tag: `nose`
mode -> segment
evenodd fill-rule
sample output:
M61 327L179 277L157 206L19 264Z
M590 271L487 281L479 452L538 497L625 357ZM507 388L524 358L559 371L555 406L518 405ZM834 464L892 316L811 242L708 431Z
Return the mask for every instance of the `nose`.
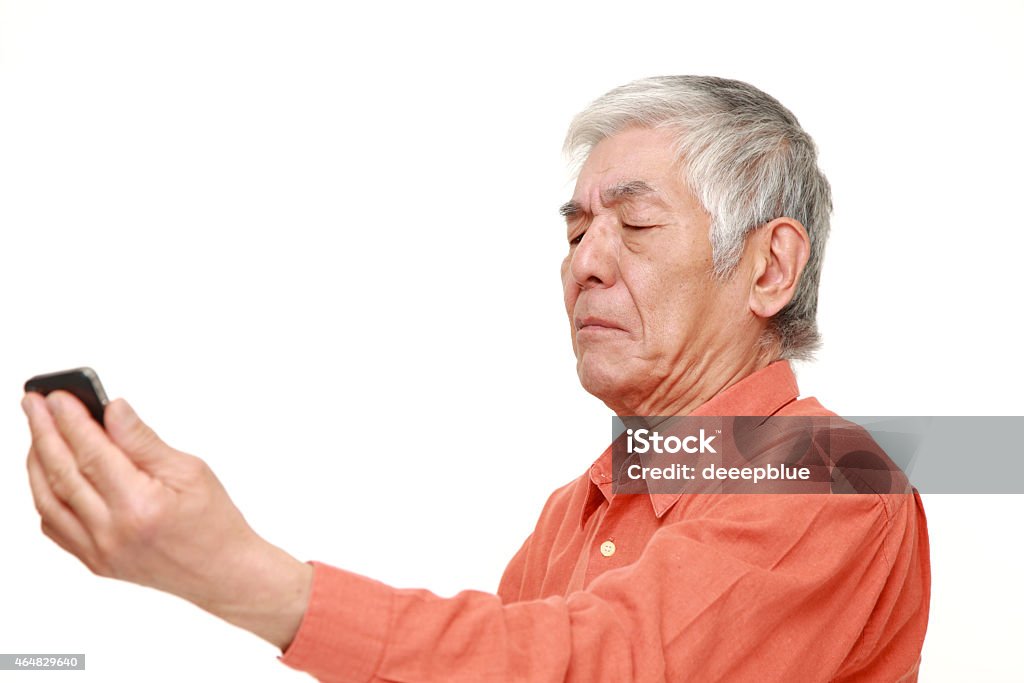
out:
M586 232L579 243L574 249L570 260L569 269L572 278L581 290L605 287L611 287L616 281L618 269L618 248L615 231L606 226L601 226L594 223Z

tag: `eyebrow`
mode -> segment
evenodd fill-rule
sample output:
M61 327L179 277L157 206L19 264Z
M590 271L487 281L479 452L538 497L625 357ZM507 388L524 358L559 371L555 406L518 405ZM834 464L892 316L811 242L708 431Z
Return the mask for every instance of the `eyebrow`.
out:
M602 191L601 200L604 205L610 206L639 197L653 194L658 202L664 204L659 192L647 182L640 180L633 180L621 183ZM565 218L571 218L585 212L581 204L573 199L560 206L559 213Z

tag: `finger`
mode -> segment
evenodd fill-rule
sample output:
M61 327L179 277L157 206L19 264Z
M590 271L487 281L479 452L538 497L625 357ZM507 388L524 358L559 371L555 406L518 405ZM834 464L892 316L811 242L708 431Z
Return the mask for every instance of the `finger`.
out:
M107 405L104 418L107 432L114 443L140 468L147 472L155 474L162 463L167 462L176 451L161 440L151 428L141 420L126 400L119 398Z
M94 420L85 407L75 396L63 391L55 391L46 396L46 403L63 438L70 448L80 471L111 506L116 507L138 486L139 471L122 451L113 443L100 425Z
M42 396L33 392L27 392L21 403L28 418L33 441L32 446L36 453L47 484L56 498L66 504L87 529L96 529L107 521L109 512L105 502L79 470L73 455L57 428Z
M47 483L45 474L34 448L30 448L27 463L29 482L36 509L40 514L45 534L67 551L79 557L86 554L95 556L95 545L91 536L69 507L55 496Z
M94 559L98 556L91 554L83 553L70 542L55 531L53 527L48 524L46 520L41 521L41 529L44 534L65 551L79 559L87 568L95 574L103 576L112 576L108 569Z

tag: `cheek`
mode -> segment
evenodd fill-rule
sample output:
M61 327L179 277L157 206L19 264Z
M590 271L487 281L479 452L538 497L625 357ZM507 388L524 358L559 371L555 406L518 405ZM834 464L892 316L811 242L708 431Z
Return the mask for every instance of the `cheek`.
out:
M631 292L634 304L644 322L644 327L647 335L674 345L678 343L683 335L692 333L692 329L710 322L707 318L715 314L710 300L712 292L706 275L697 268L663 268L650 270L635 278Z
M621 284L628 299L628 305L634 309L634 314L639 316L646 324L656 325L666 309L665 302L666 293L671 287L664 272L660 271L649 262L637 259L630 259L629 262L624 262L620 268Z
M569 256L562 261L561 272L561 278L563 290L563 297L567 313L571 315L577 298L579 294L579 288L569 276Z

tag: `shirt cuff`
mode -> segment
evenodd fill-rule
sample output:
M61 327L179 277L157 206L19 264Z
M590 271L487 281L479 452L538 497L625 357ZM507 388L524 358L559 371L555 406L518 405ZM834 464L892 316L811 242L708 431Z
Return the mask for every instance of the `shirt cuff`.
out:
M310 674L322 681L353 683L365 683L373 678L382 659L386 644L394 589L378 581L319 562L310 562L314 569L310 600L295 637L279 660L287 666Z

